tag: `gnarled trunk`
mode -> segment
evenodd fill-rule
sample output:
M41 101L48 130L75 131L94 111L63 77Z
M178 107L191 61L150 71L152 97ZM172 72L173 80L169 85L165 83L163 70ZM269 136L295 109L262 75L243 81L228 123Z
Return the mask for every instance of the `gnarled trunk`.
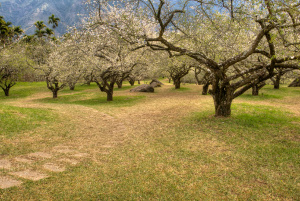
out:
M181 79L176 77L172 77L174 85L175 85L175 89L180 89L181 81Z
M69 89L71 90L75 90L75 84L69 83Z
M223 83L217 78L216 77L212 84L212 90L209 91L209 93L213 96L215 109L215 116L218 117L229 117L231 114L231 107L232 101L234 98L234 91L231 87L229 83Z
M257 85L253 85L252 88L252 95L254 96L258 96L259 94L259 89Z
M209 83L205 83L207 84L204 84L202 90L203 88L202 93L202 95L207 95L208 93L208 89L210 84Z
M115 82L117 83L118 88L122 88L123 80Z
M58 91L59 90L56 89L52 90L53 96L53 98L57 98L58 96Z
M275 75L275 79L273 83L274 83L274 89L279 89L280 87L280 82L281 76L279 73L276 77Z
M5 96L9 96L9 92L10 88L2 88L5 94Z
M266 83L265 82L261 82L263 83L255 84L252 86L252 95L254 96L258 96L259 95L259 91L262 87L266 85Z
M129 82L131 86L134 86L135 82L135 79L131 79L133 78L129 79Z

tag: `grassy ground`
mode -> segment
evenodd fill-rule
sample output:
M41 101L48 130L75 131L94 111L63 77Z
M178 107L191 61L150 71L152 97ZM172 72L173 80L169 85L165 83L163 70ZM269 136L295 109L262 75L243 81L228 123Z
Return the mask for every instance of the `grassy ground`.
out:
M300 148L300 89L283 86L278 91L269 86L262 88L259 96L254 97L247 93L233 101L232 116L228 118L214 118L213 103L211 96L201 96L201 86L191 85L183 85L181 90L174 90L172 85L167 84L150 94L129 92L130 86L125 83L125 89L115 89L114 102L106 103L104 93L100 92L96 85L86 86L78 86L75 91L63 90L56 100L51 99L51 93L45 89L45 83L22 83L12 89L11 97L7 98L0 94L0 137L1 143L0 158L10 159L17 156L40 151L46 152L57 145L65 145L90 154L91 155L78 165L68 167L67 171L53 174L48 178L34 182L25 180L21 186L0 190L0 200L300 200L300 162L299 158ZM0 170L0 176L7 174L6 170Z

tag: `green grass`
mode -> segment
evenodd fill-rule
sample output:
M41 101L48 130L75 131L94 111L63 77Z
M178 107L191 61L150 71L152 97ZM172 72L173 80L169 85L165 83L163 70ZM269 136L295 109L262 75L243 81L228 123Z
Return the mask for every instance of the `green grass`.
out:
M300 91L296 88L290 88L285 85L281 85L280 88L281 89L273 89L275 88L271 85L266 85L259 91L259 95L257 96L252 96L251 91L251 90L248 91L239 97L237 98L239 99L248 100L252 100L256 101L265 100L279 99L283 99L286 97L293 97L298 96L300 95Z
M175 87L174 87L170 90L174 91L183 92L191 90L189 89L191 88L185 87L180 87L179 89L175 89Z
M279 106L289 104L285 102L286 97L298 100L300 91L296 89L283 88L275 91L268 85L263 93L268 98L262 97L242 96L238 103L232 103L232 116L228 118L214 118L213 104L207 107L197 106L197 111L184 118L171 119L166 113L177 108L169 108L161 113L154 113L155 117L164 115L164 119L155 119L147 128L139 127L126 133L126 142L113 148L108 156L97 152L100 148L95 144L94 151L91 159L87 159L74 167L68 167L67 171L60 173L55 173L49 178L35 182L24 180L24 184L19 187L0 190L0 200L298 200L300 196L299 186L300 170L299 153L300 117ZM40 103L73 104L91 107L97 105L104 106L108 109L115 107L131 106L128 110L135 107L139 103L147 104L151 99L146 96L115 96L113 102L106 102L105 94L91 87L86 90L80 88L71 93L66 93L56 99L49 98L36 100ZM52 122L52 111L40 109L18 108L5 105L0 107L0 116L4 113L8 115L8 123L13 125L5 132L10 139L13 135L17 139L22 131L8 133L15 127L13 123L21 116L30 117L30 122L35 122L38 126L44 122ZM2 156L12 151L18 152L11 144L2 149ZM273 106L254 105L252 100L259 100L269 104L276 100ZM19 153L28 152L27 143L22 142ZM128 122L139 124L142 120L128 118ZM159 100L163 103L164 94L158 92ZM67 127L72 125L67 123L67 119L60 119ZM50 137L46 144L54 144ZM199 101L208 99L203 96ZM51 116L45 118L49 111ZM61 143L66 139L60 137ZM177 93L168 89L169 93ZM25 122L24 127L29 126Z
M39 102L47 103L66 104L75 104L87 106L106 106L111 107L109 106L118 107L125 107L132 106L138 101L146 97L144 96L128 96L130 97L124 96L115 96L113 97L113 101L109 102L108 102L104 92L96 92L101 94L95 94L91 96L90 97L90 93L82 92L84 93L77 93L69 95L59 96L55 99L51 98L47 98L36 100Z
M53 122L58 119L55 119L55 116L51 110L47 109L43 109L23 108L4 105L0 105L0 136L3 137L15 137L17 138L19 134L23 133L36 128L48 122Z
M17 84L10 89L10 94L7 98L1 88L0 95L0 101L13 99L20 98L24 98L39 92L42 92L47 90L45 82L30 82L32 83L26 82L18 82Z

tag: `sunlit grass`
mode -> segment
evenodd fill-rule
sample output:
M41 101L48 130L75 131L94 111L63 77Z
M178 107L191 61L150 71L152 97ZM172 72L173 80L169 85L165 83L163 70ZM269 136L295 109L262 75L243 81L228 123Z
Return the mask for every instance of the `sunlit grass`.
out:
M55 121L54 114L50 111L52 110L44 109L24 108L2 105L0 105L0 136L11 137L17 137L17 135L21 133L38 127L48 122Z
M300 89L283 88L276 91L269 86L261 91L266 97L255 97L247 95L240 97L232 106L232 116L228 118L214 118L213 104L206 106L209 96L200 96L201 86L186 85L187 93L173 91L171 87L167 88L161 87L155 94L139 96L130 93L126 94L126 90L117 91L113 102L107 102L105 93L101 92L94 86L72 92L64 93L56 99L48 98L37 99L34 103L49 107L66 106L71 110L72 106L103 107L120 115L116 117L114 121L129 127L125 130L116 130L120 136L112 132L117 126L109 119L96 119L95 123L108 127L107 134L109 138L124 136L125 141L110 149L109 154L101 154L98 144L90 145L89 149L92 156L75 167L68 167L66 172L52 174L50 178L34 182L26 181L19 187L0 190L0 200L296 200L300 197L299 188L300 165L299 160L300 148L299 144L300 136L300 117L291 110L282 107L298 101ZM53 111L40 109L33 110L26 108L22 109L5 105L0 108L8 114L8 124L12 124L20 114L27 116L33 116L30 122L35 122L38 126L44 122L52 122ZM60 137L59 143L66 142L71 135L78 136L71 141L79 147L83 146L80 141L89 138L95 139L103 134L100 129L88 135L86 131L79 136L75 129L66 136ZM27 153L37 149L24 140L19 143L20 151L11 143L2 148L2 155ZM61 136L60 130L73 126L69 119L60 119L60 123L48 139L46 136L42 142L50 147L57 143L54 139L56 135ZM5 131L6 135L21 136L22 130L16 133ZM184 110L189 110L188 116L182 117L177 115ZM50 112L49 118L43 119L46 112ZM88 115L81 119L91 121ZM101 137L97 143L106 143ZM91 117L100 116L104 110ZM155 106L152 101L156 101L160 105ZM35 117L37 110L42 112ZM292 99L287 103L286 98ZM159 108L161 111L152 110ZM14 130L12 125L9 130ZM22 98L14 100L22 101ZM85 115L90 113L89 109Z

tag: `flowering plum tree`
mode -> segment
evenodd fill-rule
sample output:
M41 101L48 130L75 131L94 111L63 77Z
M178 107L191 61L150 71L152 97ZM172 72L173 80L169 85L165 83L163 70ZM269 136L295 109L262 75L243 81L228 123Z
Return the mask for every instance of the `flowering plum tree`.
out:
M99 16L98 23L104 24L123 38L132 43L140 44L140 48L148 46L157 51L167 51L171 57L184 55L194 59L201 65L210 70L212 74L212 88L210 92L214 100L215 110L215 116L228 117L231 113L231 105L234 98L238 97L253 86L273 77L277 74L276 68L289 69L299 69L299 54L300 36L299 31L300 23L299 12L300 4L295 0L276 0L250 1L242 0L236 1L202 0L172 1L162 0L132 1L128 0L112 6L103 4L102 1L94 1L98 7L97 11Z

